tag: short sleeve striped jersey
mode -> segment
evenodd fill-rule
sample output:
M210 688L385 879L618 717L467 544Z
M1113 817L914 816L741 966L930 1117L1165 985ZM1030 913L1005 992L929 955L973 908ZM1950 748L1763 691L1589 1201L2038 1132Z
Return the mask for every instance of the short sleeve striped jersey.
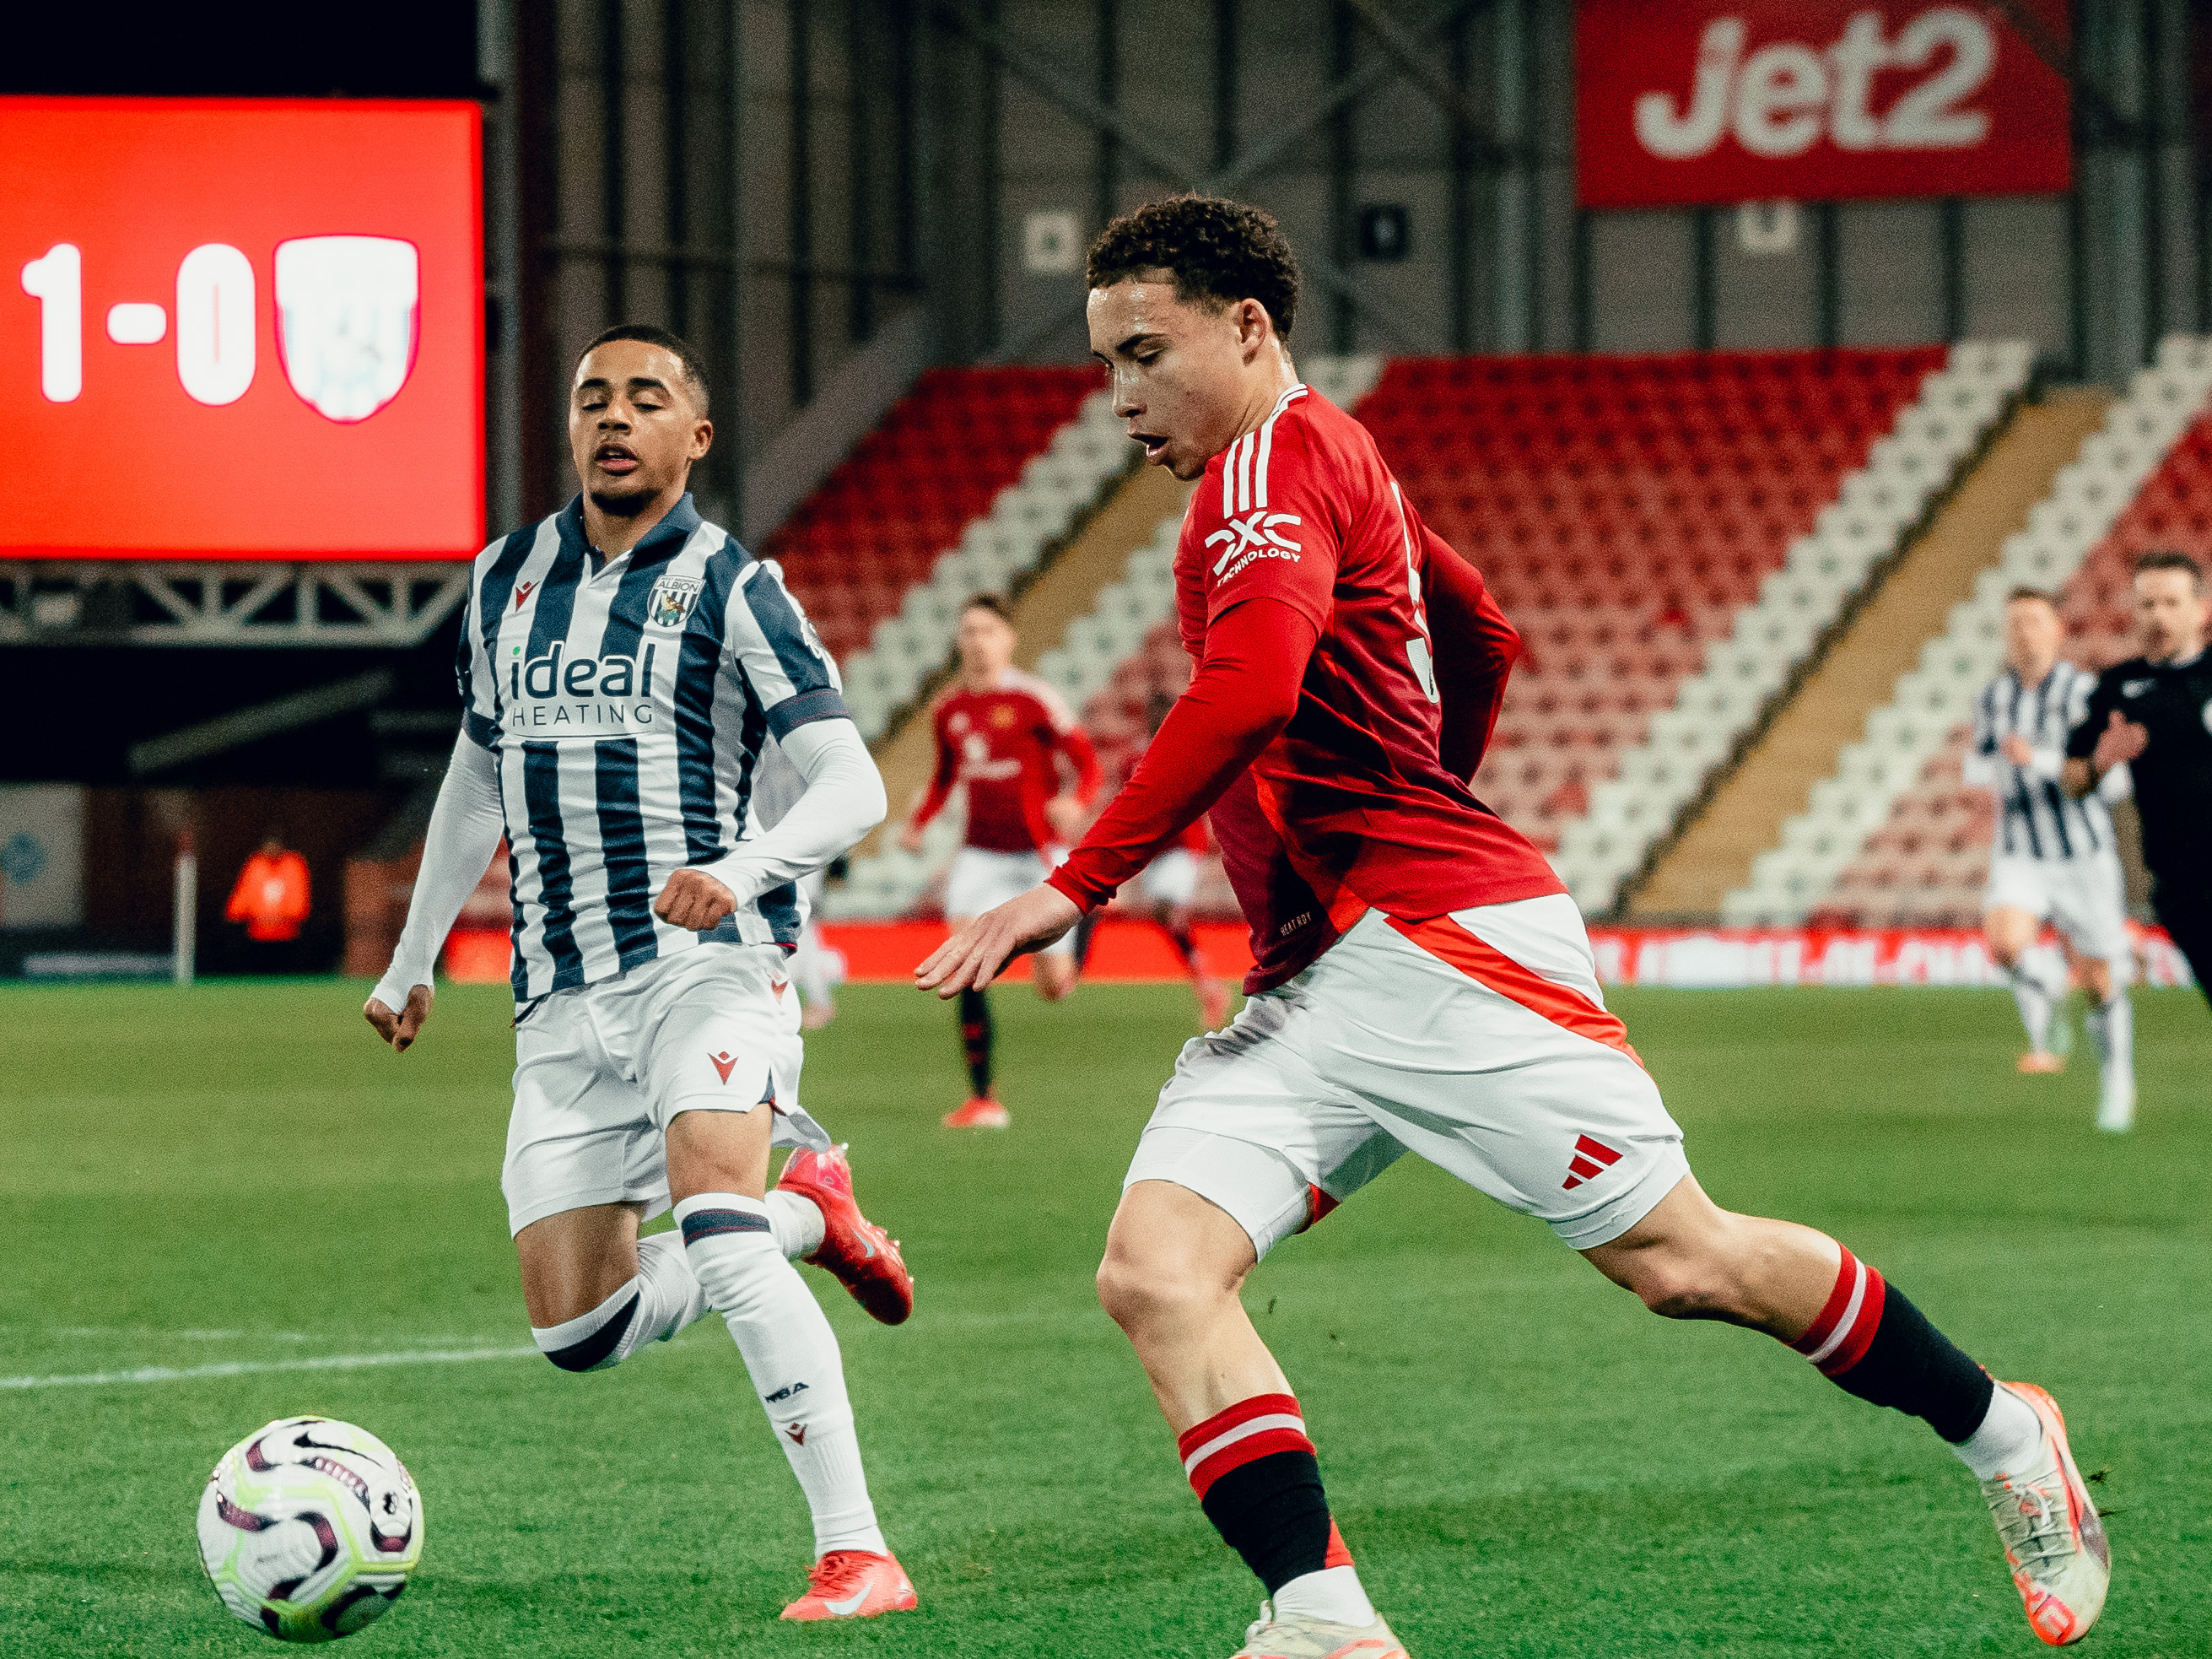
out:
M2114 857L2117 844L2106 799L2097 792L2076 800L2063 790L2060 775L2069 735L2082 720L2099 677L2094 673L2060 659L2039 683L2029 686L2009 667L1978 695L1964 770L1967 781L1991 788L1999 807L1994 851L2004 856L2069 861L2087 856ZM2014 735L2025 739L2033 757L2029 767L2016 766L2002 753L2005 740Z
M801 900L790 883L766 891L707 935L677 930L652 915L652 903L674 870L717 860L767 828L754 787L764 744L814 720L848 717L837 671L773 563L756 560L726 531L701 519L688 494L635 548L593 573L579 501L485 548L474 564L456 663L467 734L495 755L509 850L515 996L520 1002L612 976L655 957L709 940L793 945L803 923Z

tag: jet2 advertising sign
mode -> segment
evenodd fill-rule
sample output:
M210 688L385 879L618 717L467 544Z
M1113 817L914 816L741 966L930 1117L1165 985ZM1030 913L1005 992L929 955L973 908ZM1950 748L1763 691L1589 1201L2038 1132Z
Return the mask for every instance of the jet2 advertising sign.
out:
M483 411L480 112L471 103L0 98L0 379L18 424L11 507L0 520L0 557L174 559L418 559L470 556L483 542Z
M2021 0L2037 39L2022 38L1996 4L1854 4L1830 0L1580 0L1577 27L1577 140L1579 203L1592 209L1769 201L2055 192L2070 188L2070 118L2067 85L2037 49L2060 61L2069 45L2067 0Z

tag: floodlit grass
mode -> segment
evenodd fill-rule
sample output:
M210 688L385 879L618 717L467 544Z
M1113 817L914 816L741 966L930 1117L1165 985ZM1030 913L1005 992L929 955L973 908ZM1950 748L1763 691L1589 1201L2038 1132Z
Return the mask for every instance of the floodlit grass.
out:
M811 1041L805 1097L854 1152L863 1204L902 1237L920 1281L916 1318L885 1330L810 1269L842 1341L879 1510L923 1610L842 1630L777 1625L810 1554L801 1503L718 1320L611 1372L572 1377L532 1357L0 1390L0 1655L247 1654L267 1642L222 1612L195 1565L192 1505L217 1454L267 1418L315 1410L360 1421L400 1451L427 1494L428 1551L416 1588L350 1648L362 1655L1226 1656L1260 1595L1197 1512L1132 1355L1094 1303L1090 1280L1129 1150L1190 1018L1179 988L1092 986L1057 1008L1017 988L996 993L1011 1133L953 1136L935 1118L964 1094L948 1011L898 988L851 988L838 1024ZM1418 1659L1451 1655L2024 1655L2034 1650L1971 1480L1921 1425L1843 1396L1778 1344L1724 1328L1655 1321L1547 1236L1410 1158L1256 1273L1246 1299L1302 1395L1341 1522L1371 1589ZM2094 1078L2018 1079L2010 1001L1990 992L1642 992L1616 998L1717 1198L1838 1232L1994 1370L2052 1387L2112 1516L2116 1589L2089 1652L2181 1659L2212 1650L2204 1569L2212 1534L2212 1022L2193 993L2140 992L2142 1129L2118 1140L2093 1132ZM382 1052L356 1015L364 986L309 983L0 992L0 1376L15 1378L528 1345L498 1183L512 1049L499 991L453 987L413 1054Z

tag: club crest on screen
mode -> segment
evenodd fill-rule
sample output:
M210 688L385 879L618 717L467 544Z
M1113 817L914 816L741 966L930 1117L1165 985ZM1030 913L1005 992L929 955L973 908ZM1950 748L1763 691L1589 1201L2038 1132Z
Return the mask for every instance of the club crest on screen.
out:
M281 353L289 382L305 402L331 421L348 423L366 420L396 398L411 373L417 343L419 259L412 242L389 237L334 235L295 239L277 244L274 264Z

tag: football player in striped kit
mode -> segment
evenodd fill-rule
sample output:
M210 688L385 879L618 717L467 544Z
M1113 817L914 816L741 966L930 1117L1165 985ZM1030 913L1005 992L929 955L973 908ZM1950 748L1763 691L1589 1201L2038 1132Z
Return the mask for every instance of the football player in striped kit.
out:
M2083 717L2098 677L2057 657L2063 629L2054 598L2041 589L2023 586L2010 592L2004 609L2007 670L1981 691L1962 771L1966 783L1991 789L1998 808L1984 921L1991 954L2008 976L2031 1047L2019 1064L2024 1073L2057 1071L2064 1063L2047 1046L2053 1013L2068 994L2068 976L2035 945L2044 923L2051 922L2093 1002L2086 1023L2100 1063L2100 1129L2122 1133L2133 1126L2135 1106L2131 1012L2127 994L2133 951L2126 924L2124 881L2107 803L2128 793L2129 769L2123 764L2107 772L2094 792L2076 799L2061 783L2067 740Z
M863 1617L916 1606L914 1589L884 1542L869 1498L836 1338L790 1259L824 1266L879 1320L896 1324L911 1312L911 1285L895 1243L856 1208L848 1161L799 1104L799 1010L785 966L805 920L796 882L856 842L886 811L881 779L843 704L837 672L779 574L696 512L685 484L712 439L707 386L692 349L664 330L629 325L604 333L582 356L572 390L568 430L582 494L561 512L493 543L475 561L458 656L464 725L438 798L402 939L364 1013L395 1050L410 1047L432 1009L432 963L465 898L505 837L511 881L517 1066L502 1180L533 1336L563 1370L604 1370L714 1310L722 1315L813 1515L816 1557L809 1590L783 1610L787 1620ZM763 766L787 762L803 782L772 816L756 786ZM796 1146L774 1191L766 1187L771 1144ZM640 1222L673 1207L676 1230L640 1237Z

